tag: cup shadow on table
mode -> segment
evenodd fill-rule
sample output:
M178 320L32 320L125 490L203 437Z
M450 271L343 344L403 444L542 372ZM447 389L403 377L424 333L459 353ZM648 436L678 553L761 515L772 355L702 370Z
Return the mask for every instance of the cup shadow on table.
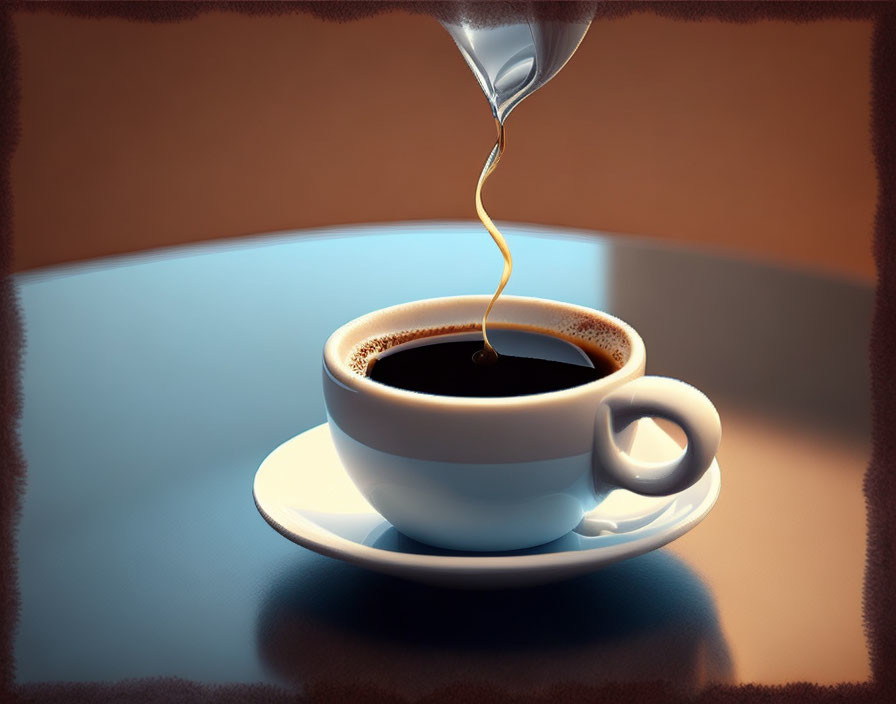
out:
M732 683L734 671L726 641L719 627L714 600L708 588L688 566L670 553L660 550L607 567L590 575L540 587L494 591L451 590L405 581L314 555L283 571L264 596L257 618L256 637L260 658L277 678L295 685L373 685L402 696L419 696L455 683L491 685L509 692L524 692L561 683L596 685L612 681L635 682L665 681L681 691L695 691L710 683Z

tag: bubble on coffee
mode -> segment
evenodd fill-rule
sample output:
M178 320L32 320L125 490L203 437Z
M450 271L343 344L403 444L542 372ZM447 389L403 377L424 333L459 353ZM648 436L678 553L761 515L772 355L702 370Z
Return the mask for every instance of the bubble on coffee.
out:
M613 360L621 366L627 362L631 352L631 345L629 339L621 329L607 322L583 314L565 318L557 328L557 332L563 337L581 340L588 344L593 345L607 352Z

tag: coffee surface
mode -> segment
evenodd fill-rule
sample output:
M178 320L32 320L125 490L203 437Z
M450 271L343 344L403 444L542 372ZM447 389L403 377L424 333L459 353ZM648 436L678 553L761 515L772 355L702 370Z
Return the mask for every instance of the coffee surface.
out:
M482 340L432 341L385 354L374 361L368 370L368 376L377 382L401 389L430 394L461 397L514 397L563 390L603 378L619 369L619 365L607 355L596 349L578 349L581 360L573 362L555 358L520 356L500 352L494 364L484 365L473 362L473 355L482 348ZM539 335L526 333L530 343L537 344Z

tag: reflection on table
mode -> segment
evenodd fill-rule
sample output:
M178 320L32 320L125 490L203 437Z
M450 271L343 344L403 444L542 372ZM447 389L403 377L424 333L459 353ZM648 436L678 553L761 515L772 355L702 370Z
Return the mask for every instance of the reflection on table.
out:
M496 686L509 692L524 693L568 681L589 685L615 681L667 681L686 691L694 691L710 682L733 682L733 666L718 622L712 595L696 574L676 557L662 550L602 569L595 574L552 585L518 590L483 592L441 589L379 575L329 560L310 569L302 562L282 570L261 602L256 634L259 651L266 665L284 681L306 685L370 683L403 696L421 696L459 681Z

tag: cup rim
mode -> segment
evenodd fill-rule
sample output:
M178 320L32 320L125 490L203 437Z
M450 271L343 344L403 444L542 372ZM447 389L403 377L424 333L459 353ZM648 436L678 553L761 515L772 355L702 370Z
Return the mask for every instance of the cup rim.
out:
M561 390L516 396L496 397L468 397L440 395L402 389L386 385L352 371L337 355L337 350L349 334L375 316L393 314L403 310L435 304L456 303L481 303L483 312L491 299L490 295L479 294L438 297L407 302L369 312L342 325L329 336L323 348L323 371L332 381L350 390L387 401L410 403L431 407L470 409L523 408L538 406L552 402L563 402L593 395L600 390L607 390L622 380L632 377L645 363L645 347L642 339L633 327L613 315L581 305L529 296L502 295L497 305L502 301L534 306L547 306L567 312L596 318L621 330L627 339L631 349L628 359L619 369L604 377L587 383Z

